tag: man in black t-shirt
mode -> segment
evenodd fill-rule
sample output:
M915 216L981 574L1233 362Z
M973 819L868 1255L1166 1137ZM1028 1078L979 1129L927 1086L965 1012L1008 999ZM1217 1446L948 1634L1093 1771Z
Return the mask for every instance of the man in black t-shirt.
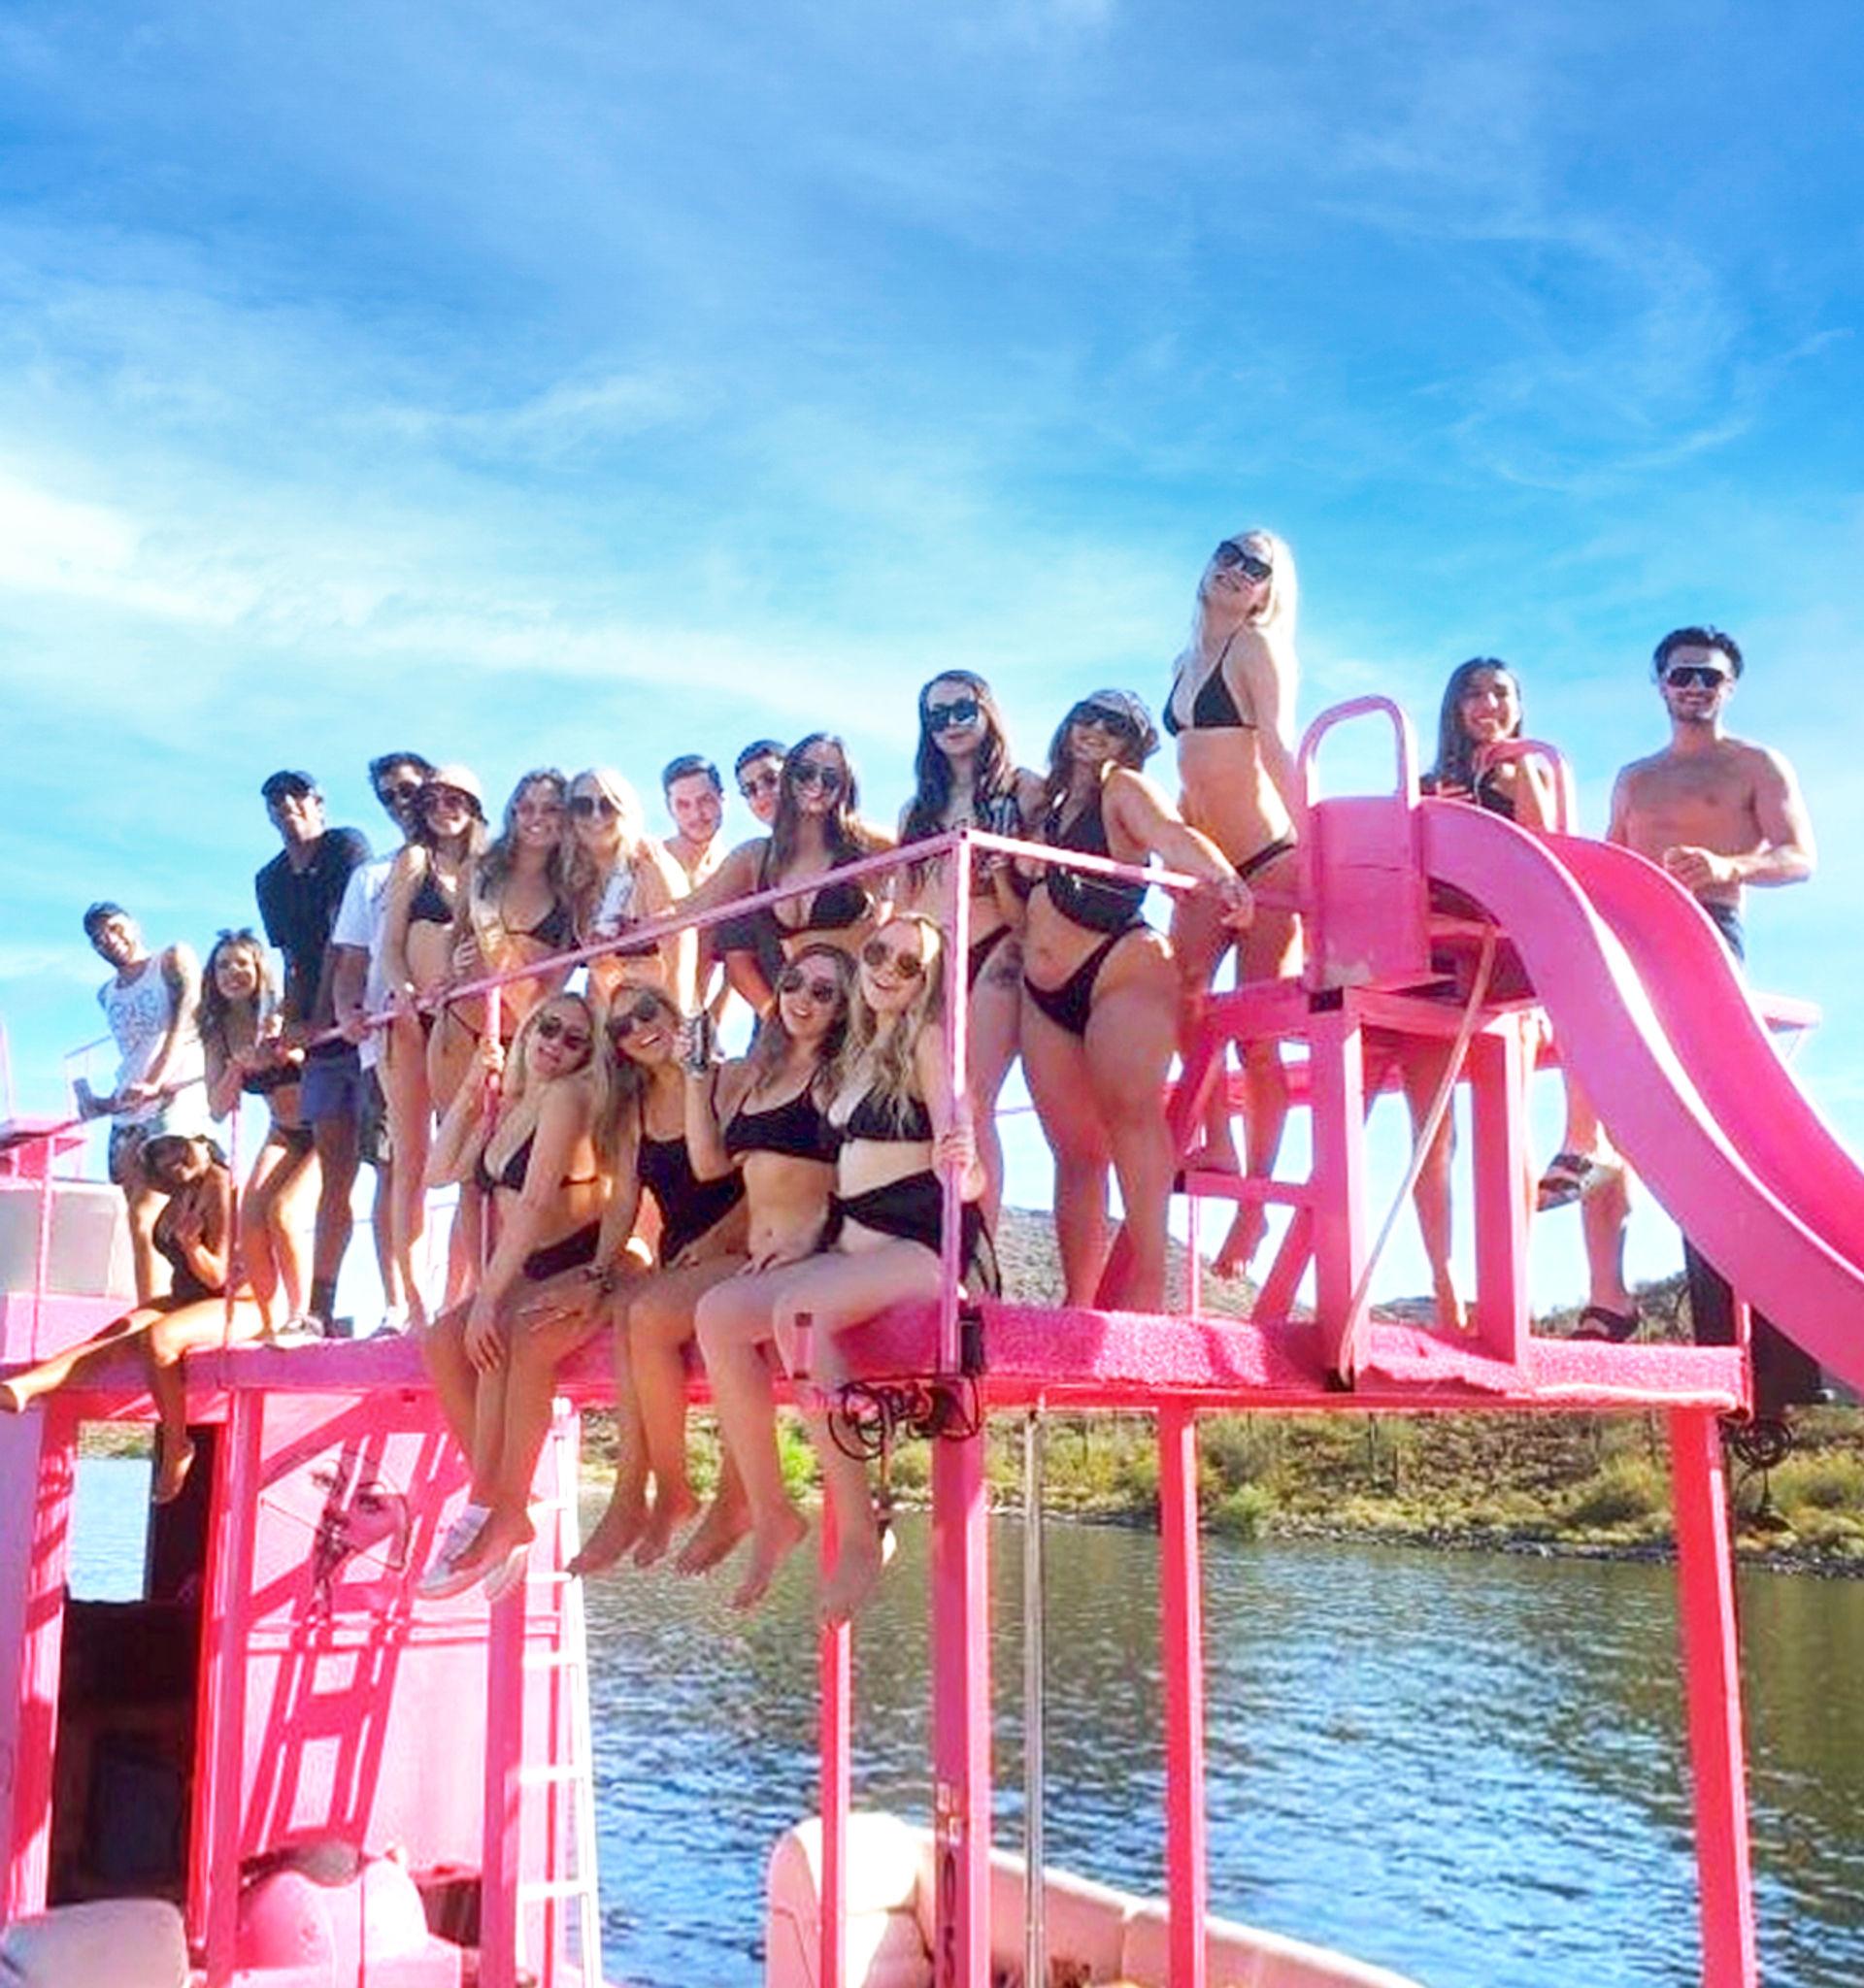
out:
M357 1168L362 1077L356 1048L339 1038L311 1044L310 1039L331 1030L333 1016L330 935L350 873L372 854L366 839L353 828L325 828L322 797L310 775L283 770L267 778L260 790L283 849L255 876L255 895L266 935L285 959L283 1012L286 1040L309 1043L301 1096L304 1115L312 1130L321 1172L310 1300L304 1324L327 1337L333 1316L338 1276L352 1229L350 1200Z

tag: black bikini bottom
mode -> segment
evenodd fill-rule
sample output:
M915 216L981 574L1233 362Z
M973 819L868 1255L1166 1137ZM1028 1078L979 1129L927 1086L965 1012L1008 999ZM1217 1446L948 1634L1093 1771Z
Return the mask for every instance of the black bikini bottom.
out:
M1284 835L1276 839L1235 866L1240 878L1248 883L1285 854L1290 853L1298 846L1292 835Z
M967 951L967 988L974 990L984 969L997 948L1013 930L1007 923L995 928L983 937L972 943Z
M594 1261L600 1235L600 1221L590 1221L557 1242L533 1251L523 1260L522 1275L527 1281L542 1282L571 1270L582 1268Z
M301 1158L310 1154L315 1149L315 1135L309 1125L283 1126L275 1123L269 1130L265 1143L276 1146L293 1157Z
M1056 1026L1079 1038L1084 1038L1092 1008L1095 984L1108 957L1120 941L1135 932L1148 929L1144 920L1136 920L1107 937L1084 959L1070 977L1053 990L1035 986L1025 974L1022 984L1034 1005Z
M911 1175L856 1196L832 1198L829 1223L822 1247L833 1246L845 1219L888 1237L915 1242L939 1254L943 1247L944 1184L929 1171ZM980 1203L965 1201L960 1217L960 1276L970 1296L994 1295L1000 1290L1000 1277L992 1241Z

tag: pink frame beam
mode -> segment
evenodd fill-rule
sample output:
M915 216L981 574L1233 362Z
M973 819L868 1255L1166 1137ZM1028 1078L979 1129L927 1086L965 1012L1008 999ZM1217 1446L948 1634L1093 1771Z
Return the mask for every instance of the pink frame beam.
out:
M1170 1911L1170 1988L1205 1988L1205 1927L1207 1893L1204 1752L1204 1670L1197 1495L1197 1447L1194 1411L1183 1402L1167 1402L1156 1417L1160 1469L1161 1642L1164 1677L1167 1760L1167 1870Z
M1694 1800L1705 1988L1754 1988L1758 1975L1745 1784L1734 1580L1719 1427L1714 1413L1683 1408L1670 1414L1681 1639Z

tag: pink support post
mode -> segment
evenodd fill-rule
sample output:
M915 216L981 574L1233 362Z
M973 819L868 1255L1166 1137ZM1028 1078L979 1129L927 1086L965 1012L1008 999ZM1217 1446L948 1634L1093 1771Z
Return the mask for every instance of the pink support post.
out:
M844 1988L847 1981L847 1826L850 1796L851 1674L851 1627L845 1621L822 1628L819 1650L821 1865L818 1975L819 1988ZM821 1550L824 1573L833 1566L837 1543L832 1514L823 1508Z
M523 1793L521 1777L525 1683L523 1665L527 1611L520 1602L489 1607L487 1634L487 1709L484 1747L480 1970L480 1988L516 1988L517 1893L520 1875L520 1829Z
M1467 1067L1471 1080L1477 1288L1472 1319L1483 1349L1517 1365L1525 1358L1531 1322L1528 1288L1528 1241L1525 1185L1528 1176L1523 1055L1518 1018L1506 1014L1470 1041Z
M1348 995L1321 996L1310 1025L1310 1084L1313 1162L1312 1173L1316 1314L1329 1370L1350 1383L1360 1364L1359 1340L1363 1335L1363 1320L1353 1315L1353 1301L1361 1281L1368 1247L1365 1182L1363 1045L1360 1026Z
M933 1443L932 1606L934 1822L936 1869L934 1988L979 1988L989 1979L990 1735L988 1550L982 1433L969 1439L942 1438Z
M61 1670L67 1560L74 1477L76 1416L60 1405L41 1411L35 1457L26 1442L14 1447L5 1475L7 1492L28 1504L30 1543L9 1539L2 1556L25 1598L24 1629L16 1668L17 1723L11 1760L10 1817L6 1885L0 1919L22 1917L44 1910L48 1898L56 1724Z
M1204 1692L1195 1417L1187 1404L1167 1401L1158 1411L1162 1638L1167 1746L1167 1869L1170 1910L1170 1988L1205 1988L1206 1857L1203 1732Z
M189 1892L195 1937L204 1929L208 1988L223 1988L234 1976L239 1898L237 1875L243 1848L247 1674L246 1666L254 1595L254 1536L262 1480L263 1395L238 1388L231 1394L223 1433L212 1536L218 1545L211 1567L210 1614L202 1640L201 1733L210 1736L211 1757L195 1776L196 1803Z
M959 1122L969 1126L971 1118L967 1082L968 1055L968 994L966 977L971 922L970 875L974 855L969 831L961 833L948 864L945 881L946 911L944 1048ZM960 1365L961 1212L964 1182L956 1172L947 1172L943 1179L943 1230L938 1365L941 1372L955 1373Z
M1708 1408L1673 1409L1670 1424L1679 1563L1680 1607L1694 1798L1705 1988L1754 1988L1758 1975L1746 1802L1733 1568L1728 1537L1723 1463L1717 1417Z

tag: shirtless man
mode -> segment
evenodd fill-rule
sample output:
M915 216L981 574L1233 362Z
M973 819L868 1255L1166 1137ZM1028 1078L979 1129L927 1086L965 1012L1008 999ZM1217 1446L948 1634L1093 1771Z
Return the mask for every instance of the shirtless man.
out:
M203 1053L197 1022L201 972L190 948L180 943L150 954L133 918L116 903L100 902L88 907L83 921L86 939L115 973L97 994L121 1060L114 1087L108 1098L81 1089L78 1097L84 1115L111 1115L108 1173L123 1193L128 1210L133 1271L138 1304L147 1305L154 1294L156 1257L150 1238L155 1217L168 1195L145 1174L141 1154L148 1141L163 1133L195 1134L208 1130Z
M1614 785L1608 838L1660 865L1695 897L1738 961L1743 958L1742 893L1747 886L1772 887L1801 882L1812 876L1816 860L1812 828L1792 768L1780 753L1729 735L1722 723L1744 665L1735 640L1713 628L1687 627L1671 632L1655 647L1652 669L1672 726L1667 747L1622 769ZM1817 1369L1762 1317L1753 1318L1757 1410L1769 1414L1817 1387ZM1586 1199L1583 1215L1593 1286L1623 1294L1621 1264L1627 1195L1620 1174ZM1735 1334L1730 1288L1685 1239L1694 1335L1699 1343L1732 1343ZM1628 1330L1635 1329L1637 1316L1627 1298L1621 1317Z
M699 754L685 754L670 762L662 773L663 796L678 832L662 844L686 876L688 886L695 886L716 869L725 852L718 840L723 818L722 784L716 766Z

